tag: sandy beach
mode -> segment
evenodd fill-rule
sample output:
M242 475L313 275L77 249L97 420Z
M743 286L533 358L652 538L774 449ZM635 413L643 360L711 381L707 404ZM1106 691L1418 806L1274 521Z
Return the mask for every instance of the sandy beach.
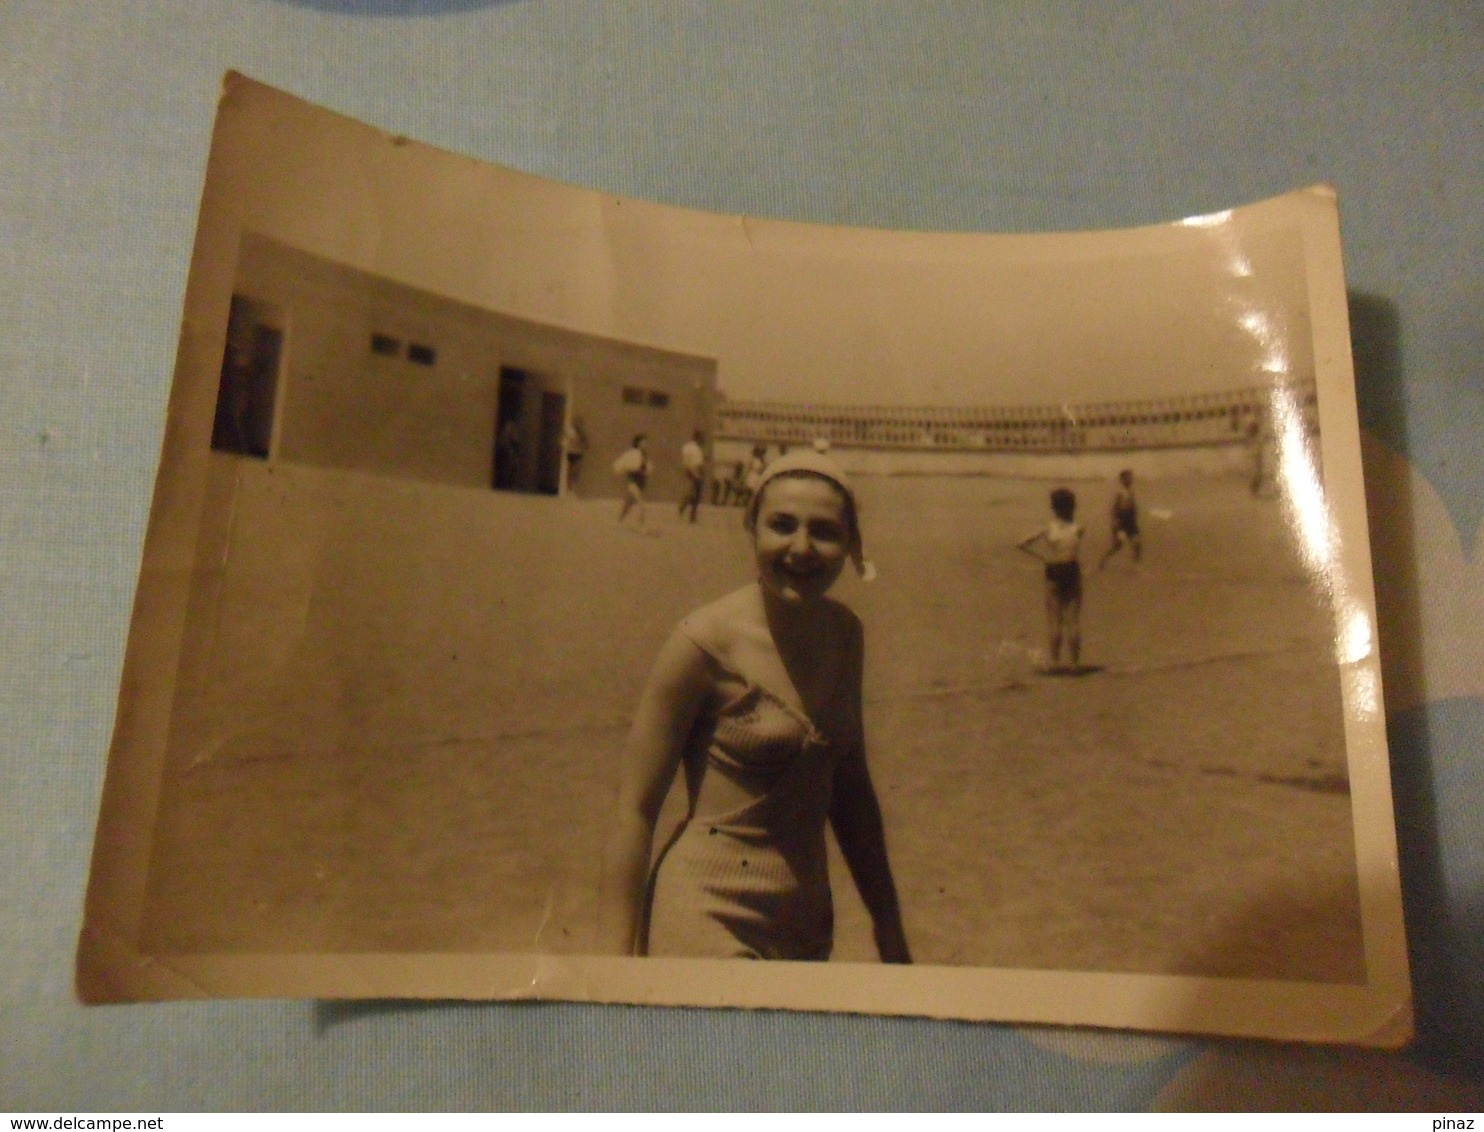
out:
M750 551L736 510L705 509L697 526L679 524L673 500L650 503L654 538L618 528L615 504L441 487L213 455L146 902L145 945L157 951L585 951L591 944L601 846L613 801L622 734L656 649L681 615L750 579ZM919 963L1343 981L1365 979L1330 604L1303 569L1277 501L1252 499L1239 478L1141 482L1145 560L1136 570L1125 550L1100 574L1091 569L1107 544L1110 483L1075 483L1087 529L1083 659L1099 670L1076 678L1037 674L1044 647L1039 568L1012 547L1045 518L1047 483L980 478L861 477L862 525L878 581L845 580L837 591L867 625L867 740L912 947ZM837 961L872 959L866 918L836 857ZM663 822L681 813L673 793Z

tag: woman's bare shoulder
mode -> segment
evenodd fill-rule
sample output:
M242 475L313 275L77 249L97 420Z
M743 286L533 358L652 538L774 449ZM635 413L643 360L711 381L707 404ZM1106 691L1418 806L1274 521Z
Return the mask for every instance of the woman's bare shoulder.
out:
M864 648L864 625L857 613L851 607L833 599L826 599L831 609L833 630L835 635L849 652L858 652Z
M740 638L755 632L760 620L759 598L756 585L744 587L697 609L682 619L677 630L713 656L727 657Z
M826 597L825 602L830 611L833 627L838 631L852 635L860 635L863 631L863 624L858 615L850 606L833 598Z

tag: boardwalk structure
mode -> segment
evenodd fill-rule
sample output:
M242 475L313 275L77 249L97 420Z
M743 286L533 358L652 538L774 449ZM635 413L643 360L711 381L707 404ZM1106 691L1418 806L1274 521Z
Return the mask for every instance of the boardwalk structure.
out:
M1068 457L1103 456L1105 460L1077 461L1086 474L1106 474L1097 464L1142 463L1146 474L1232 471L1247 465L1253 444L1271 444L1275 433L1289 431L1308 440L1318 433L1317 396L1313 380L1208 393L1129 401L1073 402L1008 406L857 406L721 400L716 407L717 459L740 459L752 445L793 446L825 441L848 468L867 473L961 474L988 473L1067 475Z

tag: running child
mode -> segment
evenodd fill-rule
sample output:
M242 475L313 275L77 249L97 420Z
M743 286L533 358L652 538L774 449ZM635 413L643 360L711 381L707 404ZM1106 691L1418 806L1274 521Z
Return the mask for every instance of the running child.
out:
M647 436L641 433L634 436L632 444L614 463L612 471L624 480L624 495L617 521L622 526L631 510L637 510L637 524L640 531L646 531L644 494L652 466L647 453Z
M1046 613L1051 672L1065 671L1061 665L1061 647L1065 639L1072 670L1080 667L1080 615L1082 596L1082 580L1079 555L1084 528L1075 522L1076 497L1070 489L1059 487L1050 493L1052 519L1017 545L1019 549L1044 563Z
M1130 546L1134 563L1140 562L1142 550L1138 518L1138 508L1133 489L1133 471L1126 469L1119 474L1119 486L1113 498L1111 517L1111 544L1098 563L1098 570L1102 570L1106 564L1126 543Z

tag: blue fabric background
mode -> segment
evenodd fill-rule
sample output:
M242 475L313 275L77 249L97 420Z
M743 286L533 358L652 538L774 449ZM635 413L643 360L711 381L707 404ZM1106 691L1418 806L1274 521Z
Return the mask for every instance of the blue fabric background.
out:
M923 2L582 2L578 0L135 0L102 6L7 0L0 16L0 808L0 1110L605 1107L1144 1108L1163 1104L1478 1107L1484 1043L1484 677L1453 678L1473 691L1393 714L1390 725L1421 1032L1408 1054L1380 1055L1070 1034L906 1020L532 1005L353 1005L217 1003L82 1010L71 998L72 954L218 85L228 67L401 134L563 181L704 209L838 223L927 229L1042 230L1136 225L1206 212L1325 180L1338 187L1357 330L1362 425L1430 483L1458 535L1457 571L1471 570L1484 508L1480 163L1484 93L1484 11L1476 2L1211 5Z

